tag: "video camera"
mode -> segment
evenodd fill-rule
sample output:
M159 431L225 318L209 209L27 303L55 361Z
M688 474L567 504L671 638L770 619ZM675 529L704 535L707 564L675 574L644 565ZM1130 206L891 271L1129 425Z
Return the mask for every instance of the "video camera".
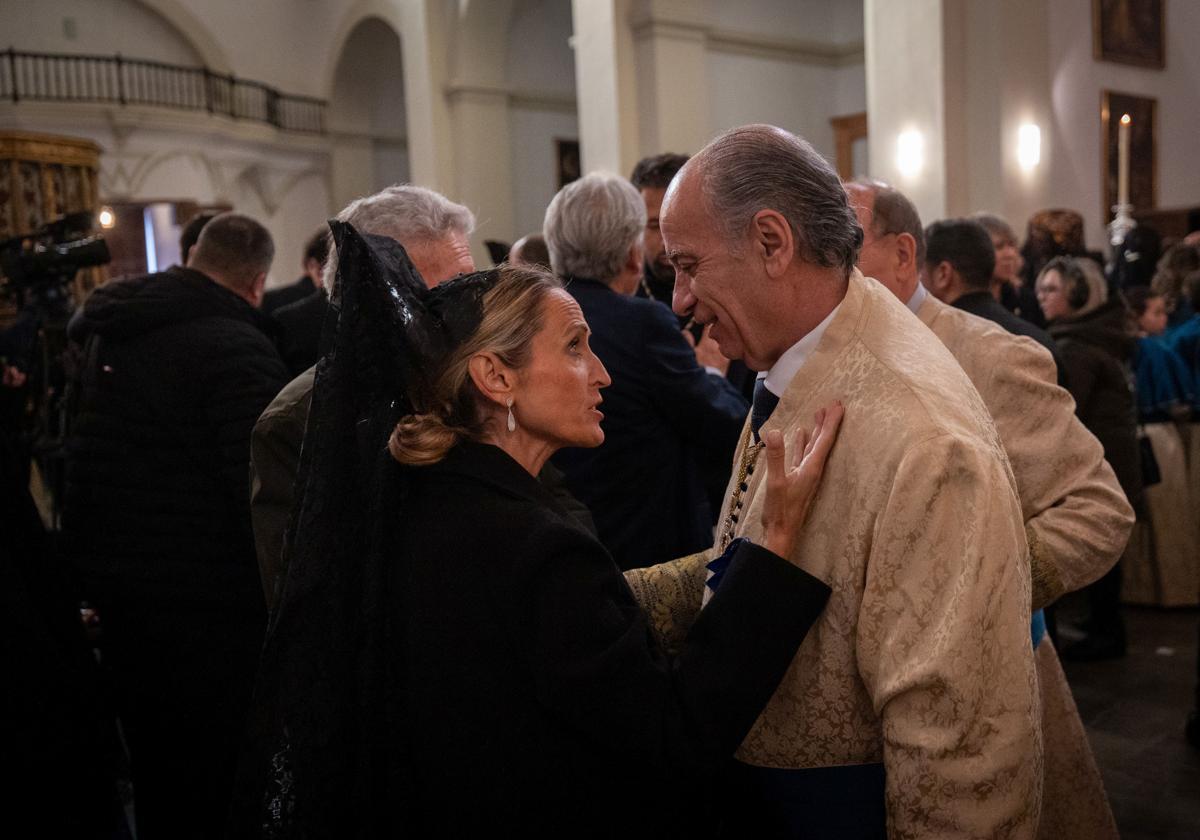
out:
M38 294L69 284L79 269L107 264L111 259L107 244L102 236L92 234L93 216L89 211L65 215L30 234L16 237L0 242L0 270L6 279L0 290L22 298L26 289Z

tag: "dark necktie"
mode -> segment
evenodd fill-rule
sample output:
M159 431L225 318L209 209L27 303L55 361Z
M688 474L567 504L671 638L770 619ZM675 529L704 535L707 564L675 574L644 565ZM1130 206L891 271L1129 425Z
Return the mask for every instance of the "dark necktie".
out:
M751 412L751 426L756 442L759 438L759 432L762 426L767 420L778 404L780 398L765 387L765 378L756 379L754 390Z

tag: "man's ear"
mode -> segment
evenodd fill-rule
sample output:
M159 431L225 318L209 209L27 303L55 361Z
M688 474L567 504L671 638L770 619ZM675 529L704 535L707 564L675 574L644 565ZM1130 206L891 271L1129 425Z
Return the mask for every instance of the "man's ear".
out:
M928 281L926 284L929 291L940 300L944 301L951 289L953 283L954 269L948 261L944 260L936 264L927 264L926 268Z
M265 285L267 278L267 272L262 272L255 276L250 289L252 299L252 303L255 308L261 307L265 292Z
M792 263L795 254L796 244L791 227L785 218L775 210L764 209L757 212L751 220L751 241L756 253L760 256L769 277L780 277Z
M513 399L516 386L515 372L501 361L493 352L482 352L473 356L468 363L468 371L475 386L485 399L503 407L509 399Z
M905 232L897 235L895 253L898 273L907 274L911 272L916 273L920 271L920 267L916 261L916 239L910 234Z
M630 247L624 264L622 268L622 273L632 273L640 277L643 271L644 255L644 246L640 238Z

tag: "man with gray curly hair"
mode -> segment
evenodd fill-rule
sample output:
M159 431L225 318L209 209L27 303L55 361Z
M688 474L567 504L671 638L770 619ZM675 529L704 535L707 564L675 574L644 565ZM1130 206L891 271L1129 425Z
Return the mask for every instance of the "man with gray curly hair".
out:
M603 392L605 442L599 448L562 450L553 461L565 474L569 490L592 510L599 536L622 569L637 568L709 546L714 513L710 500L728 480L729 461L748 405L719 369L707 371L668 308L656 301L635 297L643 268L642 238L647 214L642 198L626 178L594 172L567 185L554 197L545 214L544 233L554 272L563 277L592 329L591 347L609 371L613 384Z
M293 504L293 486L298 471L300 450L312 395L316 366L301 373L278 394L256 422L251 441L251 506L257 556L268 609L275 604L277 584L286 565L284 535ZM336 218L353 224L360 232L392 237L402 244L420 275L430 287L474 268L468 237L476 225L472 211L432 190L412 185L393 185L375 194L354 200ZM324 267L322 284L331 293L337 270L337 249L331 249Z
M1042 748L1030 629L1030 573L1023 519L1009 464L985 404L952 356L895 296L854 268L864 234L835 171L805 140L779 128L755 124L721 134L682 168L664 198L661 223L668 256L676 270L673 309L709 326L724 353L761 372L711 552L626 575L666 644L672 647L715 587L729 547L738 537L761 541L767 471L762 464L760 436L779 428L790 443L820 407L842 399L846 417L792 562L832 586L831 600L774 696L737 752L717 801L725 823L741 835L781 837L1034 837L1039 813Z

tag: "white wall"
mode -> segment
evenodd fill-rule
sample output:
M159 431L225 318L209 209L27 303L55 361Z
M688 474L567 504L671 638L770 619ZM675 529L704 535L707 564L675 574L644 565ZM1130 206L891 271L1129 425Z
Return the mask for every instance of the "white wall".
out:
M337 45L332 36L348 10L362 3L355 0L144 0L147 5L156 7L165 13L172 8L195 21L217 40L227 55L236 75L260 81L291 93L322 97L329 93L324 88L326 68L332 65Z
M751 2L731 2L727 0L690 0L702 6L704 18L714 26L733 31L769 34L773 37L844 44L861 41L863 26L863 10L861 0L755 0Z
M861 45L863 38L863 7L857 0L763 0L753 3L732 3L708 0L706 10L713 33L706 48L711 134L746 123L763 122L779 125L803 136L832 162L836 152L830 118L866 110L866 82L863 62L853 59L827 60L816 54L804 54L804 46L852 49ZM720 35L728 32L746 36L746 44L730 48ZM785 53L790 46L795 51L790 56Z
M866 82L869 119L869 145L870 175L893 184L912 200L925 221L940 218L946 215L945 138L945 104L943 92L944 57L940 37L942 30L942 0L865 0ZM904 175L896 165L897 139L905 131L918 131L923 138L925 167L914 175Z
M508 234L510 242L529 233L541 230L545 209L558 189L555 139L579 139L578 119L574 104L576 82L574 56L568 40L572 33L571 0L522 0L515 5L509 35L507 61L507 84L513 95L509 109L511 147L508 161L512 171L513 211L513 230Z
M508 84L515 90L536 91L551 90L570 95L574 95L575 85L574 54L567 41L572 34L571 0L520 0L514 5L507 46L507 70Z
M1200 204L1200 165L1196 165L1200 141L1200 53L1195 46L1200 30L1200 1L1170 0L1166 4L1166 69L1153 70L1093 60L1090 0L1053 0L1049 10L1050 66L1054 123L1062 148L1055 153L1049 177L1050 196L1054 204L1079 210L1085 216L1088 246L1097 249L1107 241L1102 213L1100 93L1105 89L1155 98L1158 103L1158 206L1168 208ZM1132 160L1132 167L1146 165L1143 161Z
M77 0L0 0L0 48L12 47L23 51L111 55L118 53L130 58L141 58L192 66L202 66L204 62L198 50L168 22L157 13L137 0L92 0L88 3Z
M558 189L555 138L573 139L578 137L578 122L575 114L518 108L512 108L512 145L511 164L513 171L515 229L512 241L526 234L541 230L546 208Z
M709 106L714 133L744 124L766 122L785 128L804 137L830 161L834 161L836 152L830 118L866 110L866 94L862 66L840 68L809 65L774 59L709 51L708 59Z

